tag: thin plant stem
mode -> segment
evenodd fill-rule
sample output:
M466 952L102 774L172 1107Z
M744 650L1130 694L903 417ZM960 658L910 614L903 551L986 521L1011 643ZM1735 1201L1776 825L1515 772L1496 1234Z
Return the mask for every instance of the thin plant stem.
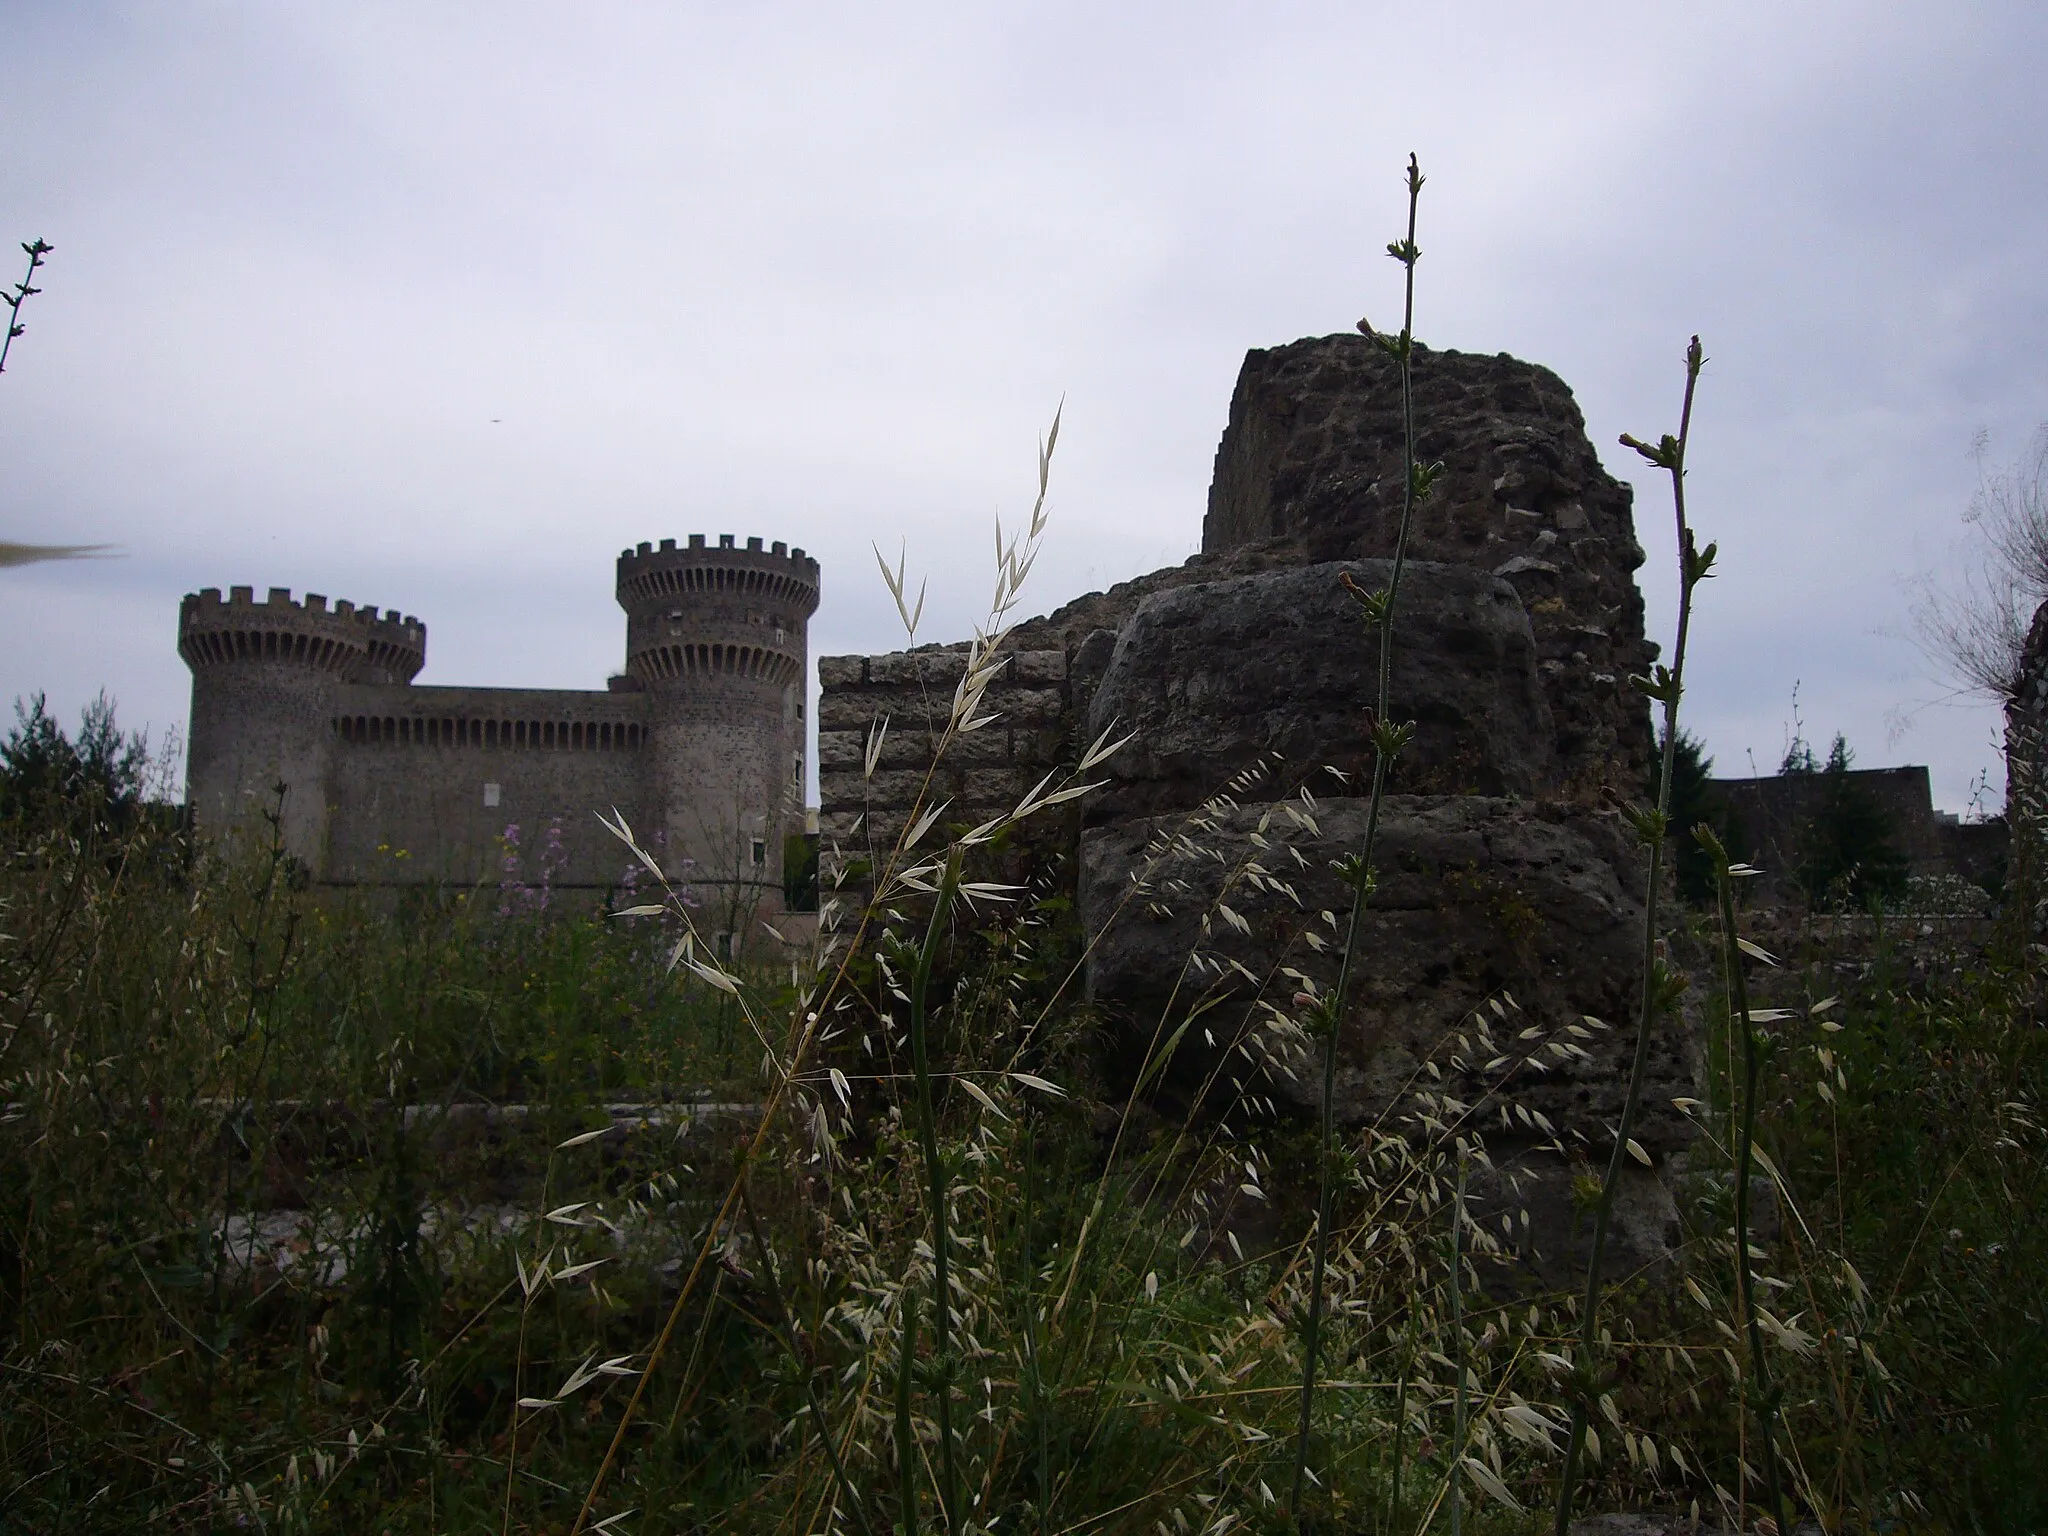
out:
M1388 248L1405 269L1403 325L1397 340L1378 337L1363 321L1360 326L1398 359L1401 384L1405 471L1402 508L1387 587L1364 600L1376 628L1379 647L1377 706L1374 722L1375 758L1363 845L1351 873L1354 895L1336 982L1325 1004L1319 1138L1318 1197L1293 1474L1288 1507L1298 1527L1305 1527L1304 1493L1307 1476L1336 1170L1336 1075L1340 1023L1358 950L1371 883L1372 860L1389 769L1406 733L1390 723L1394 609L1416 504L1424 488L1416 457L1412 368L1417 209L1424 179L1412 153L1407 172L1408 214L1406 239Z
M1037 1522L1040 1536L1045 1536L1049 1514L1050 1469L1049 1432L1043 1401L1037 1322L1036 1269L1033 1259L1033 1224L1035 1217L1035 1118L1027 1111L1023 1129L1025 1163L1023 1216L1024 1327L1027 1408L1035 1426L1034 1447L1037 1464Z
M1411 1306L1403 1354L1401 1376L1397 1390L1396 1415L1392 1459L1387 1530L1391 1535L1399 1531L1405 1465L1404 1460L1407 1420L1407 1396L1413 1373L1415 1333L1417 1325L1417 1316Z
M863 1533L871 1531L864 1503L848 1472L830 1430L817 1391L816 1370L798 1345L795 1320L781 1289L772 1251L762 1230L748 1190L743 1183L740 1195L741 1211L755 1245L778 1326L776 1330L794 1368L802 1375L808 1411L841 1493Z
M1740 1030L1743 1066L1743 1083L1735 1152L1735 1279L1752 1365L1751 1404L1757 1415L1767 1495L1779 1532L1789 1532L1777 1453L1777 1402L1757 1313L1754 1276L1750 1258L1750 1192L1761 1055L1757 1029L1752 1021L1736 925L1731 870L1727 851L1704 823L1694 834L1714 859L1731 1027Z
M1634 680L1639 688L1664 705L1663 738L1655 810L1634 814L1637 831L1649 847L1642 950L1641 1000L1631 1069L1607 1169L1598 1198L1581 1311L1577 1359L1573 1363L1574 1404L1554 1521L1554 1536L1568 1536L1578 1470L1598 1381L1592 1366L1602 1292L1604 1259L1614 1203L1645 1078L1653 1023L1676 996L1658 951L1659 902L1677 745L1677 725L1694 590L1710 571L1716 546L1697 551L1685 504L1684 463L1697 381L1705 360L1697 335L1686 350L1686 376L1679 433L1650 446L1624 434L1621 441L1671 476L1681 583L1676 635L1671 667L1656 666L1652 677Z
M1450 1305L1456 1382L1454 1392L1454 1422L1450 1475L1450 1514L1451 1536L1463 1536L1462 1460L1465 1453L1468 1426L1467 1365L1462 1299L1462 1233L1464 1222L1468 1156L1461 1144L1458 1154L1456 1187L1452 1211L1450 1282Z
M539 1259L537 1270L530 1283L522 1268L520 1276L521 1300L514 1365L514 1385L511 1423L507 1436L506 1479L501 1518L501 1536L510 1536L519 1454L519 1436L524 1389L528 1324L535 1294L550 1280L548 1272L553 1250ZM543 1172L541 1206L544 1211L550 1203L557 1154L550 1152Z
M927 932L917 956L912 982L909 1030L914 1072L919 1135L927 1177L930 1233L934 1256L934 1378L940 1457L940 1499L948 1536L958 1536L960 1526L959 1489L951 1413L950 1320L950 1234L947 1204L947 1176L939 1145L929 1058L927 994L931 975L953 896L960 881L961 859L957 846L948 856L935 898Z
M902 1536L918 1536L917 1454L913 1430L914 1367L919 1327L919 1298L915 1285L907 1285L902 1292L896 1410L899 1512Z
M24 328L19 319L21 308L27 298L42 291L30 285L36 273L53 247L39 238L31 242L23 242L21 248L30 257L26 275L0 302L5 302L10 310L4 330L0 330L0 373L4 371L12 340L24 333Z

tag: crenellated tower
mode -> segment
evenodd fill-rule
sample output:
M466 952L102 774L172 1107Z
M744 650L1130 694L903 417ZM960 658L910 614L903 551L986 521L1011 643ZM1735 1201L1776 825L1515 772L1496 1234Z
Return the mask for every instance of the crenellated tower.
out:
M673 873L744 905L765 895L773 904L782 885L784 832L802 827L808 625L820 601L819 564L799 549L721 534L715 546L693 534L682 547L672 539L622 552L617 567L617 598L628 617L627 676L649 696L646 808L665 835L666 861Z
M695 536L622 552L615 593L627 619L626 669L601 690L420 685L427 631L416 618L273 588L261 602L247 586L188 594L180 609L179 651L194 673L186 785L201 828L261 839L277 785L284 784L283 841L315 881L343 886L496 886L503 907L538 910L567 889L611 894L634 878L631 861L599 819L622 813L671 875L697 892L701 927L740 946L758 942L762 920L782 921L785 834L803 828L808 621L819 605L819 562L780 543Z
M426 630L417 618L338 601L331 609L318 593L296 603L286 588L270 588L264 602L255 601L252 588L237 586L224 599L218 587L185 596L180 608L179 653L194 673L187 769L188 799L202 828L224 832L254 824L274 802L275 785L284 784L284 846L316 871L324 866L327 837L329 772L335 743L330 721L338 691L356 683L408 683L425 663Z

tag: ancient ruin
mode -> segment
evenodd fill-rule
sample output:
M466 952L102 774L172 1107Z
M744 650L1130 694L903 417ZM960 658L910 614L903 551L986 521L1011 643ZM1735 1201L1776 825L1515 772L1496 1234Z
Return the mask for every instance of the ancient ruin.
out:
M1011 664L988 703L1002 718L937 769L937 791L963 823L995 813L1104 730L1138 733L1044 859L1063 864L1090 944L1086 990L1128 1066L1201 997L1213 1002L1160 1081L1158 1096L1184 1107L1270 1004L1285 1011L1302 975L1326 985L1336 967L1329 915L1349 906L1333 862L1359 846L1371 758L1366 715L1377 656L1340 577L1383 583L1403 480L1398 374L1366 337L1341 334L1248 354L1220 444L1199 555L1016 627ZM1360 976L1341 1026L1339 1112L1353 1126L1394 1113L1426 1055L1488 1001L1510 995L1530 1022L1584 1024L1583 1058L1448 1084L1484 1109L1495 1158L1536 1170L1551 1263L1573 1244L1566 1172L1572 1159L1604 1156L1620 1106L1640 975L1643 857L1606 796L1642 793L1652 748L1648 706L1627 684L1657 653L1644 637L1630 490L1602 469L1568 389L1548 370L1507 357L1419 351L1414 365L1421 456L1446 468L1414 531L1396 626L1394 709L1418 728L1392 779ZM959 646L821 660L821 832L842 860L885 846L902 826L965 659ZM1671 1103L1694 1088L1689 1036L1677 1021L1660 1027L1637 1138L1655 1165L1687 1143L1687 1124ZM1637 1170L1623 1213L1622 1252L1638 1261L1661 1254L1671 1209L1652 1170ZM1261 1061L1232 1073L1233 1091L1309 1110L1321 1092L1312 1074ZM864 775L866 733L880 714L892 719L881 771ZM1547 1122L1574 1149L1565 1162L1535 1152Z
M181 606L179 652L194 672L187 790L198 825L217 832L257 826L280 798L283 845L317 881L334 885L516 884L613 889L633 862L596 816L617 808L675 880L717 892L734 932L782 906L785 834L802 831L808 619L819 603L819 564L798 548L698 535L621 552L616 595L627 616L626 668L599 691L415 686L425 660L426 628L416 618L273 588L261 603L247 586L188 595Z

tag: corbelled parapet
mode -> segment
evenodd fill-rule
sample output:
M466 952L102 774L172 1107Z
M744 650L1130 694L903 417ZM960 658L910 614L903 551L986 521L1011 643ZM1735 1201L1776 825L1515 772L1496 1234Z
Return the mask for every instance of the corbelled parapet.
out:
M418 674L425 662L426 626L415 617L340 600L330 608L324 595L308 593L300 603L287 588L270 588L264 601L256 602L252 587L234 586L225 598L217 587L184 596L180 609L179 652L193 670L250 661L284 661L329 672L346 682L407 683Z
M1633 573L1645 557L1634 532L1631 489L1602 468L1570 390L1549 370L1509 357L1416 348L1413 371L1419 459L1444 469L1411 530L1410 557L1476 567L1511 582L1528 610L1554 726L1560 784L1574 793L1609 784L1635 795L1647 780L1651 738L1647 705L1627 684L1656 654L1644 637L1644 607ZM1308 339L1246 354L1216 458L1201 546L1206 555L1273 545L1309 562L1391 556L1402 503L1405 455L1399 368L1372 340L1353 334Z
M749 537L742 549L732 534L721 535L715 547L700 533L681 546L672 538L620 552L617 571L617 599L628 615L627 675L653 686L719 676L740 676L783 686L798 680L804 671L807 621L820 603L819 563L800 548L792 550L779 541L765 548L761 537Z

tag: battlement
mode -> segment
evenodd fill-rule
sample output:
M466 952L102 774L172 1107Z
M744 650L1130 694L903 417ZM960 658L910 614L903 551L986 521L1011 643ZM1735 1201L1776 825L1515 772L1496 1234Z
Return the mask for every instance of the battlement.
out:
M733 534L722 534L714 546L706 535L696 534L680 547L675 539L664 539L658 546L645 542L620 554L617 570L617 597L623 607L684 595L727 595L779 604L807 618L819 603L819 563L800 548L791 549L779 541L765 547L761 537L749 537L741 548Z
M180 608L179 651L193 669L256 660L295 662L332 673L344 680L408 682L425 664L426 626L416 617L341 600L330 608L325 595L310 593L297 602L288 588L272 587L259 603L251 586L233 586L224 598L219 587L185 595Z
M195 826L266 841L276 836L316 880L353 884L500 885L519 906L529 886L606 890L625 874L629 859L593 811L629 817L662 867L719 885L722 923L735 935L784 906L784 837L801 808L806 766L807 623L820 602L819 561L779 543L712 535L625 550L616 571L625 638L623 669L597 690L417 686L427 629L413 616L280 588L207 588L182 599L177 645L193 674L186 784Z

